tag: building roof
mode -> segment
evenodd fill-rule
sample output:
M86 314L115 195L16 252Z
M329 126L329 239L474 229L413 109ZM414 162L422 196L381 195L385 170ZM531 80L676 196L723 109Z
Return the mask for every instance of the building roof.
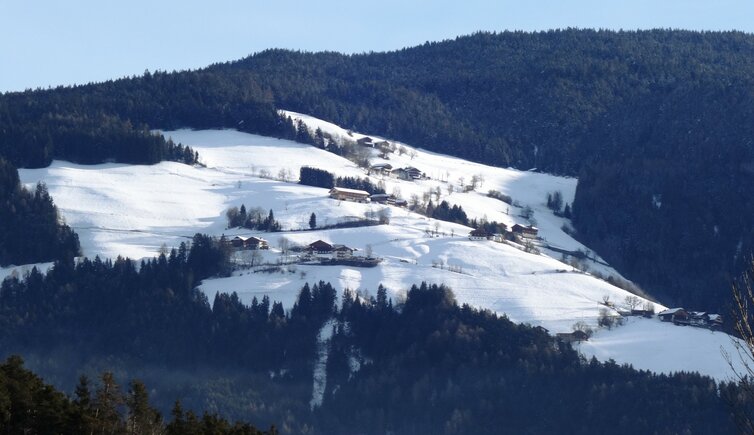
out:
M362 190L346 188L338 187L333 187L330 192L334 192L345 193L361 195L367 196L371 195L367 192Z
M236 240L257 242L266 242L266 240L265 239L253 236L247 236L235 235L232 240Z
M331 250L333 249L333 245L322 240L318 240L308 245L309 249L321 251L322 250Z
M658 316L668 315L672 315L682 311L684 312L686 311L682 308L678 307L679 308L675 308L667 309L658 313Z
M538 228L531 225L526 226L516 223L511 227L513 231L517 230L528 231L537 232Z

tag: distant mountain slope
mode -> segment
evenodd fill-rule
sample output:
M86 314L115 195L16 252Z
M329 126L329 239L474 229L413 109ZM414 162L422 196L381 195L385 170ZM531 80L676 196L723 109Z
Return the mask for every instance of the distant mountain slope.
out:
M754 36L740 33L665 31L618 32L579 30L533 33L478 34L393 52L346 56L329 53L296 53L274 50L215 68L251 71L259 82L271 87L278 105L406 141L419 146L487 163L579 175L575 225L582 239L634 281L674 303L702 309L724 309L730 297L730 282L737 277L754 247L751 169L754 165L752 134L754 103Z
M751 197L749 169L752 152L749 111L754 105L754 36L736 32L696 32L663 30L621 32L568 29L564 31L481 33L393 52L350 55L269 50L244 59L196 71L148 73L141 77L76 87L0 95L0 153L17 166L47 166L53 157L78 161L90 151L109 151L94 154L123 161L154 162L167 153L159 143L142 149L144 128L229 128L288 139L296 138L296 129L275 111L282 108L313 115L351 129L375 133L424 148L490 164L581 176L575 224L582 238L638 283L681 304L707 309L725 305L730 281L740 270L740 260L752 250L752 212L742 202ZM70 128L85 138L108 137L111 141L86 140L84 149L62 146L71 142ZM661 214L644 210L656 193L666 199ZM708 201L708 207L685 207L697 200Z

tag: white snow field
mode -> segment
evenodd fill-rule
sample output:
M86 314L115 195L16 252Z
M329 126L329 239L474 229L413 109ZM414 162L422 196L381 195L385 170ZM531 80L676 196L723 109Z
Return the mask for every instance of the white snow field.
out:
M163 134L197 150L205 167L166 162L149 166L110 164L83 166L57 160L48 168L19 171L22 181L29 185L43 180L67 222L79 234L84 255L115 258L119 255L138 259L156 255L163 244L173 248L198 232L216 235L258 235L268 240L273 248L262 255L270 264L284 259L277 248L282 237L302 246L319 239L364 251L368 246L385 261L373 268L338 266L291 265L270 273L248 269L236 271L231 277L205 280L200 287L211 299L216 292L237 292L244 302L266 295L290 308L304 282L328 281L341 290L347 288L373 294L381 282L396 300L401 299L409 285L423 281L449 284L459 302L493 310L515 321L544 326L551 332L568 332L578 320L595 326L605 295L619 305L629 293L559 261L561 255L542 248L543 254L525 253L520 246L468 239L469 227L426 218L398 207L331 200L326 189L296 185L300 166L306 165L328 170L339 176L366 176L365 171L346 159L308 145L229 130L190 131L181 129ZM393 167L415 166L431 178L412 182L379 176L369 176L376 183L382 180L388 193L399 192L406 199L440 187L441 199L462 206L470 218L484 218L509 224L528 222L518 215L524 206L532 207L542 238L549 244L566 250L588 249L560 229L567 222L546 208L546 194L560 190L565 202L572 203L577 179L488 166L405 146L407 153L389 155ZM692 370L723 379L731 374L720 347L734 351L730 336L689 327L678 327L653 320L635 320L620 328L600 331L580 348L584 354L661 372ZM272 209L286 231L279 233L256 233L246 230L226 229L225 210L243 203L248 208ZM315 212L319 225L328 225L383 210L390 214L390 225L346 229L307 231L310 213ZM344 129L309 116L286 112L291 116L335 136L349 135ZM512 197L518 208L485 195L492 188ZM620 276L597 257L588 267L607 275ZM462 193L460 177L467 185L475 174L484 180L475 191ZM383 162L374 151L372 163ZM427 230L440 232L435 238ZM353 139L364 137L353 132Z

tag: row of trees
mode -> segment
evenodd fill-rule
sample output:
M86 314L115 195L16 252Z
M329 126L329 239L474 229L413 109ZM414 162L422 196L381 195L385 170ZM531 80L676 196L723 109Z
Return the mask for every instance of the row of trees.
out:
M331 188L335 186L335 178L333 174L328 171L317 168L306 166L300 167L299 184L317 187L327 188Z
M198 153L189 147L165 139L161 134L153 132L144 124L134 124L117 116L99 112L91 112L87 114L67 112L53 115L48 112L33 116L28 109L2 117L2 109L13 110L8 108L8 98L0 97L0 155L18 166L35 168L48 166L54 158L85 164L93 164L111 161L136 164L153 164L167 159L193 165L198 161Z
M448 202L444 200L436 206L430 200L426 208L426 215L432 218L450 222L458 223L464 225L469 225L468 217L462 207L457 205L450 206Z
M281 231L281 224L276 220L272 209L267 213L262 209L258 207L247 210L243 203L240 208L236 207L229 208L226 212L226 216L228 224L228 228L243 228L271 232L276 232Z
M369 178L351 177L336 177L328 171L317 168L306 166L302 166L300 169L299 184L327 188L339 187L363 190L371 194L385 194L385 189L381 182L377 185L373 184Z

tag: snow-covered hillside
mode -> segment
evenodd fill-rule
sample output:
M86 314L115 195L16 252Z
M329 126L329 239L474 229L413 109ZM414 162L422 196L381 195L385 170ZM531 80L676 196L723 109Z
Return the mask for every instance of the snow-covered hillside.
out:
M79 233L85 255L144 257L155 256L162 245L175 246L199 232L217 235L254 234L245 230L226 230L225 210L233 206L271 208L285 232L255 234L268 239L273 249L263 255L271 264L285 259L277 248L282 237L301 246L319 239L347 245L362 251L369 249L385 260L376 268L336 266L292 265L270 273L240 270L230 277L206 280L201 287L211 299L217 291L235 291L246 301L266 294L290 307L303 283L325 280L339 287L374 293L381 282L399 300L411 284L427 281L451 285L459 302L494 310L516 321L540 325L554 332L567 332L579 320L595 326L605 296L619 305L629 293L559 261L561 255L543 248L543 255L524 252L520 246L468 239L469 227L436 221L398 207L331 200L326 189L295 184L300 167L306 165L328 170L339 176L366 176L365 171L346 159L311 146L227 130L198 131L182 130L164 134L197 150L204 167L165 162L147 167L113 164L86 166L56 161L49 168L19 171L23 182L29 184L44 181L69 225ZM487 166L404 146L407 152L389 154L389 161L394 167L413 166L426 173L430 179L406 181L384 176L371 176L373 182L384 182L387 193L398 192L405 199L439 188L441 199L462 206L470 218L483 218L508 224L528 222L518 215L526 205L532 209L544 243L569 251L588 250L560 229L567 221L554 215L545 205L547 193L560 191L566 203L573 201L576 179ZM721 378L730 373L719 347L733 347L727 335L699 329L675 327L652 320L638 320L611 331L601 331L581 348L585 354L634 364L638 368L663 371L694 370ZM319 226L379 212L384 209L390 216L390 225L334 230L307 231L310 213L316 213ZM334 136L349 135L345 130L306 115L287 113ZM598 258L587 265L603 274L620 276ZM492 188L512 197L517 207L486 196ZM483 180L476 190L464 193L461 186L475 176ZM672 350L687 349L695 358ZM384 161L373 153L373 163ZM352 139L363 137L353 132Z

